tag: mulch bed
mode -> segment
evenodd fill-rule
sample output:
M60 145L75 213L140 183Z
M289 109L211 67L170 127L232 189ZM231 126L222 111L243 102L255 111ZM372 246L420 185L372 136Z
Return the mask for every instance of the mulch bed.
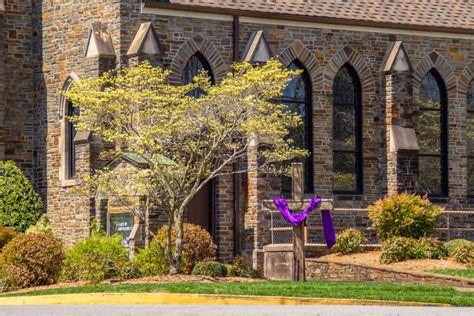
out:
M368 265L378 267L421 272L428 270L449 269L469 269L467 265L456 262L452 258L447 258L438 260L428 259L423 259L411 260L388 264L380 264L380 251L372 251L370 252L347 255L335 254L327 255L322 257L318 257L318 259L337 262Z

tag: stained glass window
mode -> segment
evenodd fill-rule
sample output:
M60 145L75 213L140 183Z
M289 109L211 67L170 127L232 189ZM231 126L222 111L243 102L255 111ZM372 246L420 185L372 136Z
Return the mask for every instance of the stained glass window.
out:
M468 150L467 148L468 156L468 166L467 170L468 174L468 195L474 198L474 80L472 80L468 89L467 100L467 134Z
M419 177L418 181L421 193L427 193L431 196L447 196L448 192L447 127L448 120L447 105L447 98L445 86L439 74L433 69L425 75L421 82L420 95L421 106L417 129L419 145L420 145L419 162Z
M182 84L189 84L193 82L193 78L199 75L201 71L206 71L210 77L212 82L214 82L211 69L208 63L205 59L200 53L196 53L189 59L184 69L182 76ZM203 90L197 89L190 92L190 95L198 98L202 96Z
M333 90L333 188L335 193L362 193L362 174L363 170L362 153L362 101L360 81L354 69L349 64L345 64L337 73L334 81Z
M74 179L76 175L76 153L77 151L76 146L74 143L74 139L77 133L75 126L67 118L66 121L66 167L67 165L66 172L67 172L66 179ZM67 116L71 117L73 116L77 116L81 113L79 107L74 107L70 101L67 101L66 106L67 104Z
M311 90L311 84L309 76L306 70L299 62L295 61L288 66L288 70L302 70L302 73L292 79L284 90L282 95L281 102L287 106L290 110L299 114L302 118L304 125L298 130L290 131L291 136L295 142L296 146L307 149L312 154L312 111ZM313 193L313 162L312 155L311 155L304 160L304 189L306 193ZM282 192L291 192L291 181L288 177L284 177L282 181Z

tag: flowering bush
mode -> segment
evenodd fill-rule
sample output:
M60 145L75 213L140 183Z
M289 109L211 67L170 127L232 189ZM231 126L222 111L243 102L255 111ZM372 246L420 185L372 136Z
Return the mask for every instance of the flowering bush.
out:
M336 239L336 243L334 247L335 251L342 254L347 254L358 253L362 251L362 244L368 240L361 231L356 229L346 229L341 233L337 234Z

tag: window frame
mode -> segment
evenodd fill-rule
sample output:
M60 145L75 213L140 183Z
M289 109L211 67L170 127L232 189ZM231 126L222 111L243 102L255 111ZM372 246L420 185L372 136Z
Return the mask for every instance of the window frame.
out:
M336 106L349 107L354 107L354 114L355 138L356 142L354 150L335 149L334 143L332 148L333 160L333 167L334 165L334 161L337 154L353 154L355 157L355 163L354 170L356 173L355 190L336 190L334 187L334 177L333 180L333 193L336 195L360 195L364 193L363 180L364 176L363 161L363 93L360 79L355 69L349 63L345 63L338 71L335 76L332 88L333 96L334 94L334 90L338 73L343 69L347 69L352 79L356 96L356 101L352 104L342 103L336 102L335 98L333 98L333 111L332 115L333 119L333 126L332 137L334 141L334 126L335 110ZM334 172L334 166L333 168L333 174Z
M303 160L304 170L304 194L314 194L314 168L313 145L314 136L313 131L313 107L312 84L309 73L302 63L297 58L286 67L288 68L294 64L298 69L304 71L300 74L305 85L305 100L291 99L289 98L285 99L283 95L280 99L281 104L303 104L305 107L305 117L304 121L305 133L304 137L307 141L304 148L309 151L310 155ZM282 193L291 193L282 187L281 189Z
M427 191L429 197L436 198L445 198L449 196L449 175L448 168L449 170L448 149L449 143L448 132L449 121L448 114L449 116L448 107L448 98L446 86L442 77L436 69L432 68L422 77L421 82L422 83L425 77L430 73L436 80L437 85L440 92L440 108L436 109L420 106L419 109L420 112L436 112L440 113L440 154L422 153L421 148L418 154L419 158L423 157L440 158L440 186L441 192L429 193ZM424 86L420 85L420 97L421 95L421 90Z

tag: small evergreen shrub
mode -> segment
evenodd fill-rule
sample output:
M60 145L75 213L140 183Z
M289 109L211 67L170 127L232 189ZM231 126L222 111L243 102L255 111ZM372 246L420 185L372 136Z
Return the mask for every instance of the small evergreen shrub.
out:
M446 256L446 250L441 242L435 239L427 238L422 238L418 240L413 238L401 237L396 237L385 240L381 245L381 255L380 259L381 263L387 264L397 262L416 259L440 259Z
M456 239L446 242L444 245L448 253L448 256L452 257L454 251L457 247L465 245L469 246L470 245L474 245L474 243L468 240L464 239Z
M46 214L43 214L36 224L29 227L26 231L26 233L44 233L48 234L53 235L53 232L50 226L49 227L49 222L48 218Z
M216 254L217 248L212 239L211 235L204 229L200 226L186 223L184 225L183 254L182 273L191 273L194 265L200 262L212 261L216 259ZM168 226L164 225L159 231L155 238L160 245L165 249ZM173 228L172 233L172 246L175 242L175 232Z
M404 193L398 195L390 196L377 201L368 208L371 221L381 240L385 240L394 237L402 237L419 238L428 236L436 230L439 217L441 214L441 209L428 200L417 195Z
M336 235L336 243L334 247L335 251L342 254L349 254L358 253L362 252L362 244L368 240L361 231L356 229L347 229L340 233Z
M474 266L474 243L471 242L471 244L461 244L456 247L452 250L451 257L457 262L466 264L470 266Z
M228 275L230 276L237 277L254 278L258 278L262 277L262 275L261 271L253 269L247 262L247 261L244 257L240 256L236 257L235 256L233 263L230 265L228 265Z
M223 277L227 276L227 270L225 265L219 262L213 261L209 261L205 262L200 262L195 265L192 271L192 274L198 275L202 275L214 277Z
M10 241L15 237L16 233L13 229L6 227L0 226L0 250Z
M155 239L150 243L148 247L139 250L134 259L134 265L139 275L144 277L149 276L153 276L164 275L169 272L169 264L165 254L165 248Z
M35 224L43 214L43 206L41 198L33 189L32 185L13 161L0 161L0 225L6 226L12 228L18 232L24 232L30 226Z
M63 245L61 241L51 235L42 233L29 233L27 234L21 234L12 239L4 248L0 260L0 273L11 288L22 288L56 283L59 277L64 257Z
M108 236L102 231L94 231L91 235L83 241L76 244L71 248L67 250L64 262L64 267L62 273L62 279L68 281L74 281L85 280L89 281L93 284L97 284L106 279L113 278L121 278L124 274L123 268L128 266L129 259L128 256L128 251L121 243L123 236L118 234L113 236Z

